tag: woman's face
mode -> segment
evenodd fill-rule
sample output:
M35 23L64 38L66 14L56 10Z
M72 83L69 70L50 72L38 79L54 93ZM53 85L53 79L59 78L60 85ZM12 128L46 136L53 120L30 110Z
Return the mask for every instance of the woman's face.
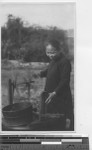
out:
M51 60L57 53L57 52L55 48L50 44L49 43L46 47L46 54Z

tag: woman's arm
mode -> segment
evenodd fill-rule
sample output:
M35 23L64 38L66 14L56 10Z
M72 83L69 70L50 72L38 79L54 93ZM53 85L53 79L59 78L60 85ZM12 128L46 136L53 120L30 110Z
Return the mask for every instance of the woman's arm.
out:
M40 72L40 77L43 78L47 76L48 68L45 69Z

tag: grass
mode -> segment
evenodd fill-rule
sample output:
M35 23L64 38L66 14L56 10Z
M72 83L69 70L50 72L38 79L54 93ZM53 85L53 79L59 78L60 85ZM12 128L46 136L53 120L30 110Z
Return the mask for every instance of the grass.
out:
M34 72L36 75L39 71L40 73L40 69L29 69L23 68L25 69L13 69L15 70L7 69L9 70L5 69L2 69L1 74L1 81L2 97L2 107L6 106L7 104L8 106L8 81L9 79L16 80L17 83L27 82L27 81L32 80L35 82L31 84L30 94L31 94L30 100L33 101L31 102L35 104L33 105L36 105L40 98L40 95L44 87L45 81L45 79L35 78L33 76ZM22 86L24 85L21 86L21 85L17 87L18 89L18 93L15 89L14 96L14 102L18 102L23 100L24 101L26 100L28 96L27 89L26 85Z
M38 108L38 112L39 111L40 101L40 97L41 93L44 89L45 83L45 78L42 78L34 77L33 74L36 74L40 72L43 68L40 67L36 68L30 68L32 67L26 68L27 67L23 68L14 68L12 67L7 69L3 68L5 69L2 68L1 73L1 81L2 97L2 107L3 107L9 104L8 99L8 81L9 79L16 80L17 83L25 82L30 80L30 79L34 81L35 82L31 84L30 95L30 100L34 106ZM28 93L27 88L24 84L24 86L22 85L23 86L18 86L17 91L15 89L14 96L14 103L17 102L26 101L28 97ZM70 84L72 93L73 96L74 94L73 95L74 91L74 74L72 70L71 76L71 80Z

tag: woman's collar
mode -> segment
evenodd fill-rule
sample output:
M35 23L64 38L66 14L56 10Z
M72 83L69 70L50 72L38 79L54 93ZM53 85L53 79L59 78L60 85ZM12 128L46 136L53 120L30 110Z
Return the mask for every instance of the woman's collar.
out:
M56 61L62 58L63 55L62 52L57 53L55 56L54 56L52 60Z

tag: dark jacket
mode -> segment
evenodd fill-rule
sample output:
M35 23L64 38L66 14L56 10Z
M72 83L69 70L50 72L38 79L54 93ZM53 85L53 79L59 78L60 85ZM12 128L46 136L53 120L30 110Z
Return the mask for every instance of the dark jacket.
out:
M52 60L49 65L48 69L45 70L41 72L41 77L48 77L46 78L45 91L48 93L50 93L54 91L56 92L56 96L53 99L47 106L47 112L50 113L63 113L69 118L71 115L73 110L72 103L72 99L70 87L70 77L71 69L71 65L68 59L61 53L57 55L52 59Z

